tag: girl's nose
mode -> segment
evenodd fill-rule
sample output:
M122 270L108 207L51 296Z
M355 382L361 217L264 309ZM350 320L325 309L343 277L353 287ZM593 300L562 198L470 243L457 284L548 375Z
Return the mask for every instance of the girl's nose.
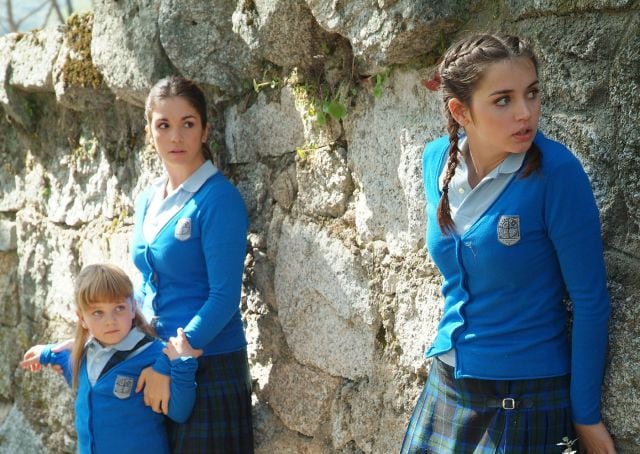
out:
M519 120L525 120L531 118L532 108L527 102L527 100L522 100L522 101L518 103L518 107L516 113L516 118Z
M171 135L171 142L174 143L179 143L181 140L181 134L178 128L174 128L174 130Z

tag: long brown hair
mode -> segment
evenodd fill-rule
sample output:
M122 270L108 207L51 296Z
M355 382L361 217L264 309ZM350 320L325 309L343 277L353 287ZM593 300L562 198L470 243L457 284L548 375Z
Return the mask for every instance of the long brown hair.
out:
M470 106L473 93L489 65L505 59L526 58L532 62L537 74L538 66L536 57L530 44L526 41L515 36L498 33L490 34L482 33L468 36L455 44L446 52L438 69L442 90L442 98L450 145L448 151L448 158L446 166L446 172L443 182L442 195L438 206L437 215L439 226L444 235L454 229L454 223L451 216L448 193L449 185L458 164L458 146L460 125L456 121L449 109L448 104L449 100L456 98L466 106ZM526 163L521 175L527 177L541 166L541 153L537 146L533 144L527 152Z
M112 302L116 304L128 299L133 305L133 284L125 272L117 266L109 264L92 264L83 268L77 276L75 284L75 299L76 309L79 313L86 314L90 309L90 305L99 302ZM83 327L81 321L78 319L71 357L71 362L73 382L73 388L77 389L80 365L84 356L85 346L90 336L89 331ZM137 306L133 324L146 334L154 335L153 330L141 314Z
M207 106L204 93L197 83L189 79L179 76L172 75L158 81L151 89L146 99L145 106L145 117L148 125L150 125L152 113L156 103L161 100L174 97L178 97L182 98L190 104L198 113L200 117L203 129L208 128L207 111ZM206 160L214 161L214 157L211 149L206 142L202 144L202 151Z

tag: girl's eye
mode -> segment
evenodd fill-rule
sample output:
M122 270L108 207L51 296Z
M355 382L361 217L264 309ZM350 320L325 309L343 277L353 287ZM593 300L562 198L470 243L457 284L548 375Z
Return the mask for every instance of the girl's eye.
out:
M535 88L536 89L532 89L527 95L529 99L534 99L538 97L539 93L539 89Z
M118 307L117 305L115 309L116 311L117 312L122 312L126 310L126 306L122 305L118 305Z
M91 314L92 316L97 317L101 316L103 313L102 311L98 310L97 311L93 311Z
M192 128L194 125L194 123L190 121L188 121L184 123L184 126L187 128Z
M164 129L168 128L168 123L160 123L157 125L157 129Z
M508 104L509 100L509 98L505 96L505 97L498 98L495 102L496 105L501 106L505 106Z

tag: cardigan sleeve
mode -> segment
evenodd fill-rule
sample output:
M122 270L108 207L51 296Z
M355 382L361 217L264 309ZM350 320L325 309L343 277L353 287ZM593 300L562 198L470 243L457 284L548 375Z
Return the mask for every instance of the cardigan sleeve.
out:
M68 385L70 386L72 382L72 373L70 359L70 353L67 349L57 353L52 351L56 344L47 344L41 353L39 361L43 365L57 365L61 367L63 372L63 375Z
M209 284L209 292L207 300L183 330L193 348L201 348L211 342L229 322L239 309L246 248L248 222L246 210L241 195L234 186L228 184L225 191L215 193L208 201L212 206L202 212L199 221L202 230L201 241L206 264Z
M171 361L170 399L168 416L176 422L181 423L185 422L189 418L195 402L196 388L195 376L198 366L197 360L192 357L182 357Z
M571 372L571 397L574 422L581 424L594 424L600 422L600 404L602 380L604 372L608 335L609 299L600 228L599 215L589 180L579 162L573 155L549 173L545 196L545 221L548 233L556 252L564 281L573 305Z

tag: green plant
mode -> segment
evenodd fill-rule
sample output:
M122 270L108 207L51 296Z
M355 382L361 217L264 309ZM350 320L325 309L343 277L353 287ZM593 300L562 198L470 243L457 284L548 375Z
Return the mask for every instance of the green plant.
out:
M387 81L391 72L391 69L387 69L381 73L375 75L375 84L373 84L372 93L374 97L378 98L382 95L385 82Z
M311 153L317 150L318 146L314 143L313 142L303 147L298 147L295 149L296 153L300 159L306 159L309 153Z
M557 442L557 446L564 446L565 448L562 452L562 454L573 454L577 453L577 450L573 449L573 447L577 439L570 440L568 437L563 437L562 442L558 443Z
M259 93L262 88L267 86L273 89L279 86L280 84L280 79L276 77L275 77L271 79L272 80L261 82L257 82L254 78L253 81L253 88L256 93Z

